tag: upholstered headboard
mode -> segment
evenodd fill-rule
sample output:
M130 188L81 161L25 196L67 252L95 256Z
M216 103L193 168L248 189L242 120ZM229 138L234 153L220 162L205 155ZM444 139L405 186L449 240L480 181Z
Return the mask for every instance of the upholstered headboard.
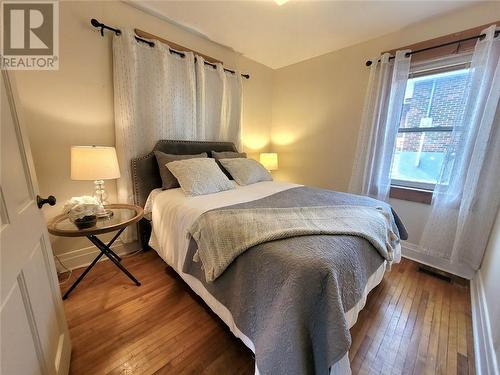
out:
M151 191L156 188L161 188L162 183L157 162L154 153L157 150L170 154L178 154L182 155L197 154L205 152L211 157L211 151L238 151L233 143L229 142L195 141L169 140L159 140L156 144L151 152L144 156L136 158L131 160L131 168L134 198L135 203L143 208Z

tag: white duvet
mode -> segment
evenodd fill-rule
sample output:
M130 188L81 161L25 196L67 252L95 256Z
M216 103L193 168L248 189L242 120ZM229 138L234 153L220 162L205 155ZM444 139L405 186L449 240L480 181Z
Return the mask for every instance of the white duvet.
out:
M245 186L240 186L234 183L236 189L200 196L190 197L185 195L180 188L167 190L156 189L151 192L145 207L145 215L152 217L152 232L150 242L150 246L157 251L161 258L177 272L182 278L228 326L236 337L240 338L254 353L255 347L251 340L242 332L237 327L229 310L212 296L198 279L182 271L190 240L188 230L200 215L207 211L221 207L257 200L281 191L300 186L296 184L283 182L267 181ZM385 271L385 262L368 280L363 298L350 310L345 314L350 327L356 322L359 311L363 308L369 291L381 281ZM350 374L350 368L347 353L341 360L332 366L330 374ZM399 245L394 254L396 263L400 258L400 248Z
M151 194L146 205L146 211L152 210L153 235L150 246L154 248L164 260L178 272L182 269L189 243L188 230L200 215L207 211L217 208L260 199L278 192L302 185L289 183L268 181L245 186L240 186L234 183L235 189L194 197L186 196L180 188L167 190L156 189Z

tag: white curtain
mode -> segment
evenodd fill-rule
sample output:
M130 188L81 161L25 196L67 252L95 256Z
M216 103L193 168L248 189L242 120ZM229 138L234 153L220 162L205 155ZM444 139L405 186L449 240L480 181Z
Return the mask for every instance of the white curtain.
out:
M222 65L218 63L213 66L205 64L205 60L201 57L197 55L196 62L197 116L198 128L202 139L220 141L231 141L239 148L240 141L242 104L242 79L239 73L233 73L224 71Z
M168 46L156 41L153 47L137 42L133 30L124 30L120 36L114 36L113 43L115 128L116 147L122 176L118 181L118 202L133 203L133 193L131 184L130 159L149 153L159 139L196 140L214 140L231 141L238 145L241 125L241 115L242 85L240 72L234 74L225 72L219 63L215 68L204 64L203 58L184 51L184 57L170 52Z
M432 211L423 233L420 245L431 255L443 258L454 264L467 266L473 271L479 268L492 226L494 222L500 202L500 108L499 104L500 94L500 37L494 37L495 25L484 31L486 38L477 42L472 59L469 76L468 95L460 126L455 128L452 135L452 142L446 154L440 179L435 189L432 200Z
M196 86L197 102L197 122L201 138L208 140L216 140L220 139L222 131L222 121L224 98L224 82L225 76L221 64L216 64L215 68L205 64L205 60L201 57L197 57L196 66Z
M130 165L131 159L149 152L159 139L197 139L196 114L196 90L194 56L192 53L185 53L185 57L170 53L167 45L157 42L153 48L135 40L133 32L124 31L121 36L115 36L113 42L114 84L115 134L116 148L122 176L118 181L118 202L133 203L133 194L131 182Z
M409 50L397 51L394 61L390 61L388 52L378 59L374 59L371 67L367 92L364 105L360 132L358 138L356 155L349 187L349 191L354 193L368 195L378 199L387 201L389 192L391 179L390 172L401 114L410 65L410 57L405 57Z
M222 122L222 131L220 137L221 140L233 142L239 150L241 144L241 137L242 107L243 100L242 99L243 92L242 91L242 78L240 73L238 72L233 73L224 71L224 101L221 124Z

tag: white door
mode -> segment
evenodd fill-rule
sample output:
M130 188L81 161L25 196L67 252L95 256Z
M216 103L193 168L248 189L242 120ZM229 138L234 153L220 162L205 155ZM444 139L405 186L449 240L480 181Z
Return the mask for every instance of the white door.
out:
M0 251L0 298L0 375L68 374L71 352L71 345L63 308L52 252L45 223L36 201L38 190L27 136L23 127L20 109L16 107L17 92L8 72L2 70L0 87L1 95L1 136L0 221L1 244Z

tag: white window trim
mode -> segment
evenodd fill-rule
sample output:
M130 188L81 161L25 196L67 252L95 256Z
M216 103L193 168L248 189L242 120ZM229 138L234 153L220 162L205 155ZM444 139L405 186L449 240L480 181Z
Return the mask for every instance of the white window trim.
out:
M433 191L435 187L435 184L431 183L420 182L408 180L395 179L391 179L391 186L408 188L422 190Z

